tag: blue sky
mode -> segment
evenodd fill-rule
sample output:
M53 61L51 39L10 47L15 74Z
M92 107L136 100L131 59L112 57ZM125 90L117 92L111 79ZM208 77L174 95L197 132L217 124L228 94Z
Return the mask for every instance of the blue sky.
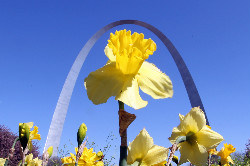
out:
M145 1L141 0L121 2L111 0L103 1L13 1L1 0L0 5L0 109L1 114L0 123L6 125L14 132L18 132L18 123L33 121L39 128L42 139L39 143L42 151L55 107L66 77L77 55L89 38L104 26L114 21L125 19L133 19L143 21L153 25L164 33L173 43L182 56L192 75L204 105L212 128L223 136L225 140L223 143L232 143L238 151L243 151L250 134L249 120L250 116L250 9L250 1L246 0L237 1L233 0L190 1ZM142 98L150 102L147 107L139 110L125 107L127 111L136 114L137 118L128 129L128 141L132 141L139 132L145 127L157 145L169 147L170 143L167 138L171 135L172 128L179 124L178 113L187 114L191 108L185 88L175 64L167 49L156 36L146 29L133 25L124 25L113 29L103 35L90 52L82 68L75 87L68 110L61 141L61 145L68 144L70 151L74 150L69 141L76 146L76 133L79 126L82 122L86 123L88 130L87 135L90 141L94 141L98 146L97 150L105 146L107 137L112 131L117 139L113 143L111 154L115 154L118 162L119 135L118 130L118 105L114 98L110 98L107 103L96 106L89 101L84 86L84 79L91 72L101 67L106 63L107 59L103 51L109 37L109 33L122 29L129 29L133 32L144 33L146 38L151 38L157 43L157 51L147 60L153 63L171 78L174 88L174 95L172 99L154 100L149 96L140 92Z

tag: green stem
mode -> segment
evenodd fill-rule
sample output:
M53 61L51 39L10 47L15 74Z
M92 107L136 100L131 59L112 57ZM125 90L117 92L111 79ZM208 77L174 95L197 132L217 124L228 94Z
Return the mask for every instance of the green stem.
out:
M19 140L19 137L17 137L14 141L11 149L14 149L15 146L17 141ZM8 157L5 162L4 166L7 166L8 164L9 157ZM10 153L9 156L11 155ZM12 155L13 155L13 154L12 153Z
M122 147L123 142L127 142L127 130L125 130L122 134L121 139L120 154L119 166L127 166L127 146L125 146L123 145ZM124 103L120 101L118 101L119 106L119 110L124 110Z
M127 146L120 146L120 155L119 166L127 166Z
M124 110L124 103L118 100L119 106L119 110L122 109Z
M183 142L187 140L187 137L185 136L180 136L176 139L176 143L178 146L178 144Z

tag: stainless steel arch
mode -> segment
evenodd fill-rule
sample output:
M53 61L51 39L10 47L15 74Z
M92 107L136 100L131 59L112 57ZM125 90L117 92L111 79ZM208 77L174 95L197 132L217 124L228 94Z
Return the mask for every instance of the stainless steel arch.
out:
M172 56L177 66L183 80L192 107L196 107L199 106L204 112L207 120L207 124L209 124L202 102L197 89L190 73L180 54L171 42L163 33L153 26L147 23L141 21L135 20L120 20L107 25L101 29L91 37L81 50L73 64L67 77L60 95L54 112L47 138L44 149L44 152L48 147L53 146L54 150L53 156L57 156L57 147L59 147L61 135L69 104L75 84L80 71L83 64L89 52L98 39L106 32L112 28L120 25L127 24L132 24L141 26L146 28L153 32L157 36L158 36L167 48Z

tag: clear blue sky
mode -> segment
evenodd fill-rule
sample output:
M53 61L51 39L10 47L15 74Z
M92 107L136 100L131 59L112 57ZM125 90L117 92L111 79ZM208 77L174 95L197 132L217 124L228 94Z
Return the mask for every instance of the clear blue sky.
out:
M180 0L154 1L137 0L119 1L112 0L102 1L70 1L66 0L54 1L17 1L1 0L0 6L0 124L4 124L14 132L18 132L18 123L33 121L39 128L42 139L39 143L42 151L47 136L49 127L57 101L67 75L78 53L89 38L102 27L114 21L125 19L135 19L149 23L159 29L171 40L182 56L192 75L202 99L208 118L213 129L225 137L224 143L229 143L234 145L238 151L243 151L250 134L250 21L250 0L212 0L208 1ZM105 141L109 133L113 132L118 140L113 143L113 149L111 153L115 153L118 162L119 143L118 124L118 105L114 98L109 99L107 103L96 106L89 101L84 86L84 78L91 72L101 67L106 63L107 59L103 51L109 37L109 33L125 28L134 31L144 33L146 38L151 38L157 43L157 51L147 60L153 63L171 78L174 88L174 95L172 99L154 100L149 96L140 92L142 98L149 101L148 107L138 110L126 107L127 111L136 114L137 118L128 129L128 141L132 141L135 137L144 127L154 139L155 144L167 147L171 146L168 140L173 127L179 124L178 113L186 114L191 108L185 88L175 64L166 48L156 36L146 29L136 26L124 25L113 29L101 37L88 56L79 75L70 103L61 140L61 145L68 144L70 150L74 150L68 140L76 146L76 131L82 122L86 123L88 130L87 135L90 141L95 141L100 149L106 145Z

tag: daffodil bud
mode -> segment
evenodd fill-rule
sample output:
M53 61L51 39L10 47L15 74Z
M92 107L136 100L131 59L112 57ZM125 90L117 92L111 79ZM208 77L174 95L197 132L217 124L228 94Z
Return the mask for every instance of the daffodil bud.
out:
M48 155L49 153L49 159L52 155L53 153L53 146L51 146L47 149Z
M98 158L98 160L101 160L103 156L103 152L101 151L100 151L96 154Z
M30 131L29 125L25 123L19 123L19 137L21 144L23 148L24 151L26 147L29 139Z
M83 123L82 123L79 128L77 134L77 138L78 146L79 148L82 143L86 135L87 130L87 126Z
M172 161L178 165L178 156L176 156L174 155L172 159Z

